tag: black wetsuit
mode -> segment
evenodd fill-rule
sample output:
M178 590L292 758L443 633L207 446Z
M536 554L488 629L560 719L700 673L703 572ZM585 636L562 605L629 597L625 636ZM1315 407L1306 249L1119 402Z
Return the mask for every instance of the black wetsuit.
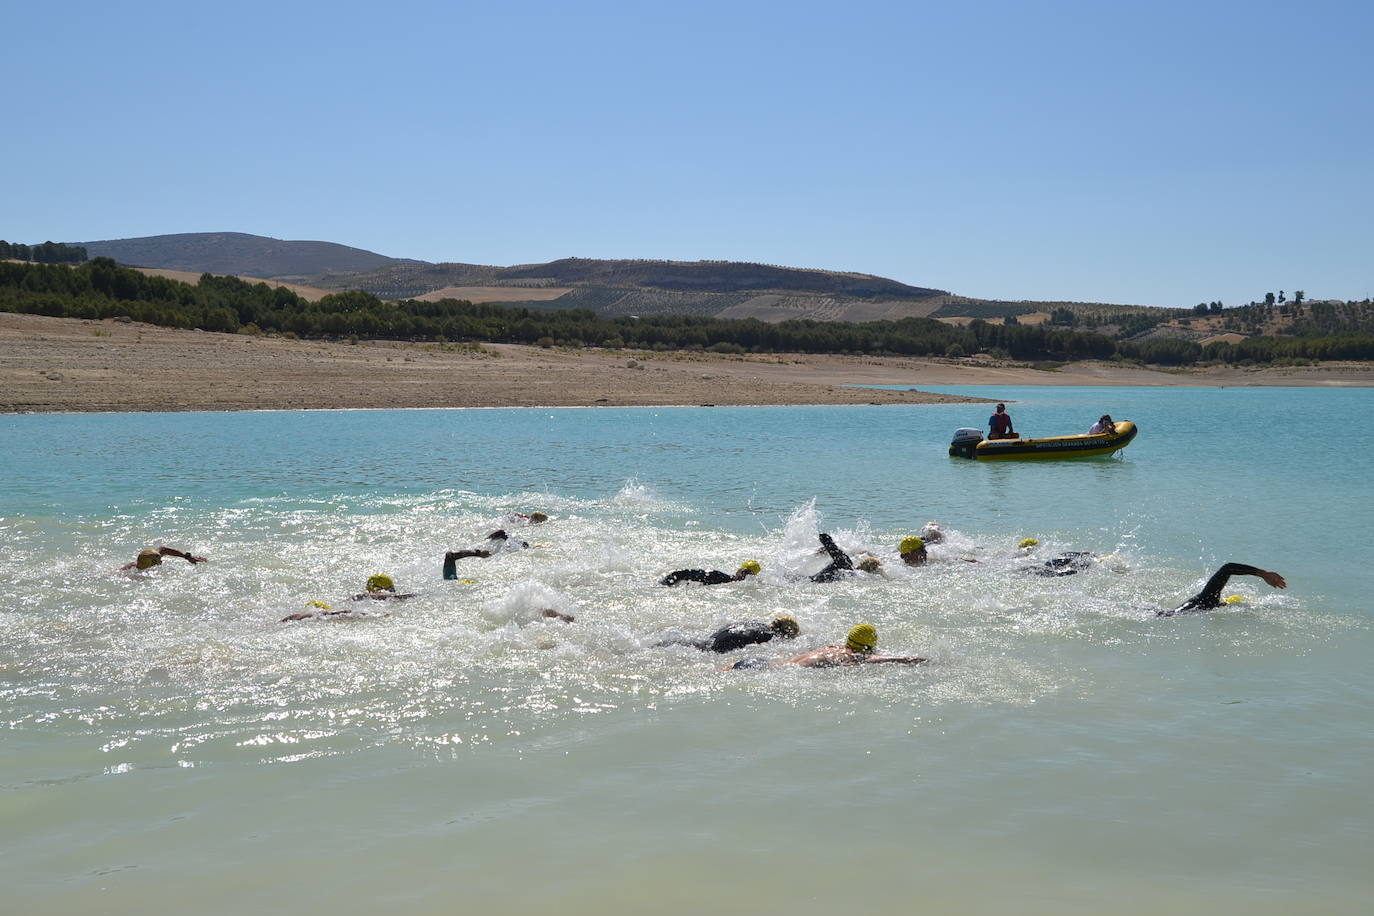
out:
M1026 567L1022 571L1043 577L1059 577L1072 575L1089 568L1093 565L1096 559L1096 555L1090 552L1068 552L1045 561L1042 565Z
M1158 611L1156 616L1171 616L1182 612L1211 610L1222 606L1221 592L1231 577L1237 575L1251 575L1258 576L1264 571L1249 565L1232 562L1228 562L1214 573L1199 593L1190 598L1172 611Z
M500 537L489 535L487 540L493 542L494 550L483 548L477 548L447 553L443 565L443 579L448 580L458 580L456 560L467 558L489 556L496 552L506 550L517 549L521 550L529 548L529 543L522 540L511 540L502 533Z
M701 639L683 638L668 639L658 643L657 646L688 645L703 651L726 653L746 646L766 643L778 635L769 624L761 621L744 621L730 624Z
M659 584L665 586L673 586L681 582L688 581L709 585L729 583L736 580L735 576L718 570L684 569L671 572L661 580Z
M829 534L822 532L819 536L821 544L830 555L832 562L819 572L809 577L810 581L819 583L832 582L853 571L853 564L851 558L837 546Z

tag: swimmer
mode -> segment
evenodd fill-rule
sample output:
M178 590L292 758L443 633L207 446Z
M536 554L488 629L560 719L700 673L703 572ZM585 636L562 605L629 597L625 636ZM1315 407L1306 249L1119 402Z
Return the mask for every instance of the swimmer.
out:
M552 609L542 609L541 616L545 618L556 619L560 620L566 623L573 623L576 618L572 615L564 614Z
M769 622L757 621L743 621L730 624L701 639L694 639L685 637L671 638L655 643L655 647L686 645L704 651L724 653L748 646L766 643L775 638L793 639L799 634L799 625L795 618L789 615L781 615Z
M1199 593L1193 596L1172 611L1158 611L1156 616L1172 616L1178 614L1216 609L1226 603L1221 597L1221 591L1232 576L1242 575L1259 577L1273 588L1286 589L1286 581L1283 576L1275 572L1240 563L1228 562L1213 574Z
M485 540L490 542L491 549L477 548L446 552L444 556L442 575L445 580L455 580L459 578L456 567L456 562L461 559L470 558L490 558L494 551L513 551L527 549L531 546L524 540L511 539L505 530L499 529L490 533Z
M291 622L317 618L336 617L363 618L368 617L388 617L390 613L375 613L354 609L335 610L327 603L317 600L306 601L306 606L315 609L310 611L295 613L282 618L279 622Z
M369 600L404 600L418 596L418 593L396 593L394 581L388 574L375 574L368 579L365 585L365 592L352 596L348 600L352 601Z
M876 629L870 624L862 623L851 628L844 645L829 645L797 656L781 663L780 666L794 666L814 668L839 667L869 664L890 663L916 665L927 661L925 657L884 655L876 655L877 639ZM748 670L769 667L765 659L747 658L723 670Z
M831 563L819 572L809 577L810 581L820 583L828 583L853 573L854 565L849 555L839 548L828 533L820 533L819 538L822 548L831 556Z
M1045 561L1039 565L1020 567L1020 571L1042 577L1060 577L1073 575L1092 568L1100 559L1096 553L1080 551L1073 551L1064 553Z
M535 525L543 523L549 520L549 516L541 511L536 511L531 513L511 512L506 517L511 524L518 524Z
M123 572L131 570L142 571L161 564L164 556L169 556L184 559L193 564L208 562L205 557L199 556L167 546L162 546L156 549L147 549L140 551L135 560L120 567L118 571Z
M935 521L930 521L923 526L920 532L920 536L926 544L937 544L944 541L945 536L939 522Z
M925 539L917 536L909 536L902 539L898 547L898 551L904 563L911 566L924 565L928 558Z
M671 587L683 582L694 582L706 585L712 585L740 581L752 575L758 575L761 571L761 566L756 560L748 560L740 565L735 574L731 575L720 570L686 569L679 570L669 573L658 584Z
M878 575L886 578L887 574L882 568L882 561L878 557L870 556L866 556L856 565L856 569L862 572Z

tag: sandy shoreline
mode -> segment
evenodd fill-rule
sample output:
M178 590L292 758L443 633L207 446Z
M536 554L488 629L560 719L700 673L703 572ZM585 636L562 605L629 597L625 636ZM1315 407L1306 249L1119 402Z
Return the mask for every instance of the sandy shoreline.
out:
M978 400L917 390L924 385L1191 385L1374 386L1374 366L1365 363L1262 370L1233 368L1164 372L1105 363L1074 364L1054 371L960 360L814 355L748 355L547 349L513 345L468 346L397 342L334 343L187 331L126 322L51 318L0 312L0 412L68 412L445 407L871 404L957 403ZM846 387L858 385L901 385L913 390L888 391Z

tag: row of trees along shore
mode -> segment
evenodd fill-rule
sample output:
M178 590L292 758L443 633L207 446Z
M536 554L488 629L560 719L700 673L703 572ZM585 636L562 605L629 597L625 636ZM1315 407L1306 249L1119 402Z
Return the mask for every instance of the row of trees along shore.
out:
M284 334L307 338L364 338L446 342L464 341L660 350L701 349L723 353L782 352L877 354L956 357L981 353L1027 361L1114 359L1178 366L1217 360L1232 363L1265 363L1319 359L1374 359L1374 333L1251 338L1235 343L1213 343L1204 347L1188 340L1116 341L1106 335L1044 325L999 325L976 319L963 328L923 318L855 323L796 320L773 324L755 320L673 315L602 317L586 309L541 310L454 300L385 302L366 292L337 292L312 303L283 287L206 274L195 285L144 274L101 257L76 267L34 263L0 262L0 310L69 318L100 319L120 317L162 326L224 332Z
M49 241L35 245L8 242L0 239L0 259L12 259L45 263L66 263L75 264L87 261L87 249L82 246L73 246Z

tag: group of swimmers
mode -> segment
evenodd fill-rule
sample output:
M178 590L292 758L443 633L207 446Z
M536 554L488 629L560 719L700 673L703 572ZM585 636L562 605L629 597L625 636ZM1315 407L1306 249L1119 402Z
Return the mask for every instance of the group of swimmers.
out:
M877 630L869 622L853 625L842 644L828 645L776 663L752 656L725 667L740 670L773 666L830 667L877 663L922 664L925 657L877 654ZM800 625L794 616L782 614L769 621L743 621L730 624L704 637L669 636L654 643L659 647L683 645L714 653L727 653L779 639L794 639L800 632ZM1172 610L1158 610L1157 616L1209 610L1240 600L1238 596L1221 597L1226 585L1233 576L1256 576L1274 588L1286 588L1286 581L1279 573L1231 561L1215 571L1200 592ZM827 566L805 578L814 583L831 583L863 573L885 575L880 557L863 555L857 563L826 533L819 533L820 553L829 557ZM488 533L481 547L445 553L443 563L443 579L458 580L457 561L470 558L488 559L496 553L530 548L529 542L513 537L503 528ZM658 583L669 588L684 583L716 585L738 582L761 573L762 565L757 560L746 560L731 574L719 570L685 569L669 572ZM1044 577L1076 575L1107 559L1091 552L1073 551L1018 567L1023 572ZM918 535L905 536L896 549L904 565L921 566L929 560L927 545L942 543L946 537L938 522L928 522ZM369 577L362 592L349 597L349 602L403 600L418 596L413 592L399 592L391 576L379 572ZM205 557L167 546L140 551L135 560L119 568L119 572L143 571L161 564L166 556L185 560L194 565L208 561ZM284 617L282 622L353 615L351 609L335 609L323 601L311 600L307 610ZM510 524L538 525L549 519L544 512L512 513L506 518ZM576 618L549 607L540 611L542 617L573 623ZM1040 542L1028 536L1016 548L1028 557Z

